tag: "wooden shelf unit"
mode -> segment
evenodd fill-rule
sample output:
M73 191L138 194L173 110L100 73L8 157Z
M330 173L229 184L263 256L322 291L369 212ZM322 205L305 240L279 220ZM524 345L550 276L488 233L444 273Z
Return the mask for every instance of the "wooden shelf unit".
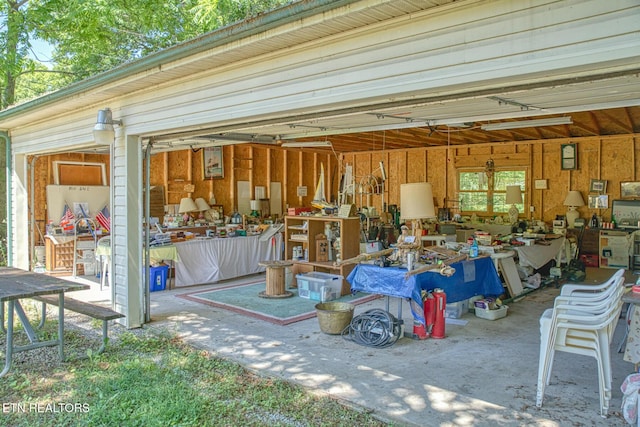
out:
M74 250L76 243L73 239L68 239L63 243L56 244L49 236L45 236L45 268L48 273L65 275L74 273L74 259L76 263L76 275L85 275L84 266L82 258L77 252L74 258ZM91 236L77 236L78 241L83 242L76 250L80 251L89 249L89 245L85 247L83 244L94 243L95 239ZM91 246L95 249L95 245Z
M285 216L285 256L287 260L292 260L294 264L292 268L293 281L295 285L295 275L306 272L316 271L340 275L344 277L342 288L342 295L350 294L350 285L345 279L355 266L354 264L334 266L334 261L321 262L317 260L315 235L324 234L326 223L334 223L333 226L339 230L341 259L344 260L358 256L360 252L360 221L359 217L342 218L334 216ZM306 249L309 261L293 260L293 246L302 246L303 254Z

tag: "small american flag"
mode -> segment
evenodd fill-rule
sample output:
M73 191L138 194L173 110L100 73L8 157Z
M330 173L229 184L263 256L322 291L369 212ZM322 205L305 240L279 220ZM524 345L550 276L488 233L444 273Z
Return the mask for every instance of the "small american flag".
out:
M110 232L110 215L107 206L106 206L96 214L96 221L99 223L102 228L108 232Z
M72 211L69 207L65 202L64 210L63 208L63 213L60 220L60 225L63 226L70 223L74 223L75 217Z

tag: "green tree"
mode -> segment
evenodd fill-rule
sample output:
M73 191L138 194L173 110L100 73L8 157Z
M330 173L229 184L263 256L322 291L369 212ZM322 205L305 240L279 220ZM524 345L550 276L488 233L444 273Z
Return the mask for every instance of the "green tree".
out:
M18 102L28 100L157 51L180 43L220 27L258 14L284 4L283 0L36 0L0 0L0 111ZM6 244L6 194L5 174L0 174L0 264L5 264ZM52 63L47 66L29 57L34 39L43 40L51 44L53 51ZM0 167L6 165L5 150L0 147Z
M168 47L172 46L231 23L248 18L287 3L283 0L31 0L0 0L0 64L2 97L0 101L0 109L67 85ZM53 48L52 64L48 68L28 58L34 37L48 42Z

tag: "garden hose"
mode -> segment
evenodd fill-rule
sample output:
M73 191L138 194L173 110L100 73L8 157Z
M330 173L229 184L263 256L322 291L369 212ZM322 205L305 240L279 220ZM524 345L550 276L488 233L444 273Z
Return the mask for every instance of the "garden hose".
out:
M342 331L342 336L346 339L361 345L372 347L383 348L391 346L400 338L402 333L401 322L389 312L381 309L371 309L353 318L349 325Z

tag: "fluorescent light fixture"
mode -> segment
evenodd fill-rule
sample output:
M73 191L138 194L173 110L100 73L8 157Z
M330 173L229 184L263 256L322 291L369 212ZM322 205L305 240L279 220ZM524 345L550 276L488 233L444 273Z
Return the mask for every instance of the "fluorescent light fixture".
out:
M316 147L331 147L331 141L292 141L288 142L282 142L281 147L289 148L293 148Z
M572 118L568 116L564 117L550 118L543 119L515 121L496 123L482 125L480 129L487 131L500 130L504 130L520 128L534 127L549 126L571 124L573 123Z

